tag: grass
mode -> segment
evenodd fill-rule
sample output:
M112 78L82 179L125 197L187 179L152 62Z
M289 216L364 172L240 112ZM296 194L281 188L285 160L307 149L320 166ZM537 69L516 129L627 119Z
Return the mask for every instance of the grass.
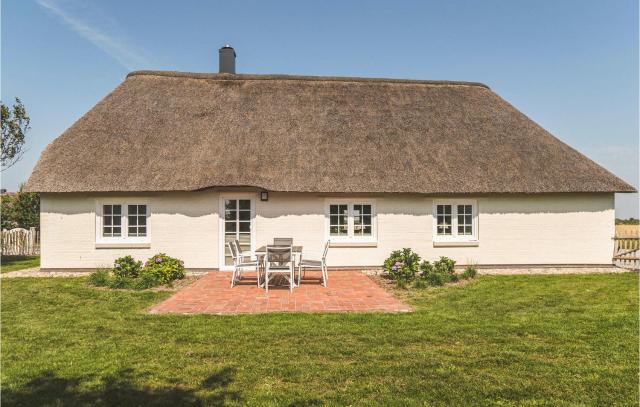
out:
M40 256L1 256L0 265L1 263L0 270L2 273L14 271L31 268L40 267Z
M146 308L171 294L164 292L133 292L98 290L87 287L85 279L6 279L2 281L2 402L8 405L318 405L638 405L638 274L537 276L485 276L463 286L410 291L409 300L417 311L404 314L272 314L233 316L180 316L144 314Z

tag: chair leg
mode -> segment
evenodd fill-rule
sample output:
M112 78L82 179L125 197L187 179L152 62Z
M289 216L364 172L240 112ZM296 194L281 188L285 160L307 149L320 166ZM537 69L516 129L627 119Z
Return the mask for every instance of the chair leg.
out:
M267 271L265 271L265 285L266 293L268 293L269 281L269 275Z
M328 283L328 274L326 265L323 262L322 266L322 270L324 287L327 287Z
M231 288L233 288L235 281L236 269L235 266L232 272L230 287Z

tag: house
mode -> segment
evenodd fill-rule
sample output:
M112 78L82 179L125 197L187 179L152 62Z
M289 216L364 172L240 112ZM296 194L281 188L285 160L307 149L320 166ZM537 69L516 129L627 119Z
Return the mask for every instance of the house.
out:
M392 250L409 246L426 259L448 256L463 264L496 265L611 265L614 230L614 192L635 192L634 188L559 140L482 84L466 82L235 74L235 51L228 46L220 50L221 74L136 71L46 148L26 185L27 190L41 192L41 265L46 269L98 267L128 253L142 260L159 251L183 259L191 269L228 269L230 261L224 242L238 238L245 249L260 247L276 237L292 237L307 250L319 251L325 239L332 239L328 260L330 267L379 266Z

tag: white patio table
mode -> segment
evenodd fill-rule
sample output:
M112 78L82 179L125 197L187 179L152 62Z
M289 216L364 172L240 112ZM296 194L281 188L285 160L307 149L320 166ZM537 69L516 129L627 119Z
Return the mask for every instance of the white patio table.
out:
M294 276L295 274L298 262L303 250L303 246L292 245L292 250L294 265ZM260 247L256 250L254 252L259 261L265 266L264 260L266 253L266 245ZM294 286L298 286L300 284L294 281ZM263 282L260 286L264 286Z

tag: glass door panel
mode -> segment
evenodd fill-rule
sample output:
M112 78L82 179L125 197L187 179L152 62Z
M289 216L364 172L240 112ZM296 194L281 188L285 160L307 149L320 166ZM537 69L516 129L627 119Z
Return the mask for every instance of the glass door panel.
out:
M251 245L252 228L251 219L251 199L225 199L224 203L225 211L224 215L225 221L224 220L225 266L233 265L233 261L227 243L239 239L241 251L251 251Z

